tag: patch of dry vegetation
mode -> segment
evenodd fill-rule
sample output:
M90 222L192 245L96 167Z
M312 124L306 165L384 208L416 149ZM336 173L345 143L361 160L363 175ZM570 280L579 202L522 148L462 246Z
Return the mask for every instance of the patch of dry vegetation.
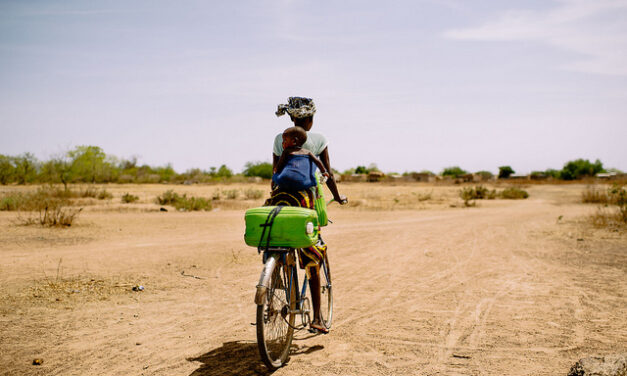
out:
M139 197L136 195L131 194L127 192L123 195L122 195L121 199L122 203L132 203L139 200Z
M156 202L161 205L168 205L173 206L180 211L198 211L202 210L206 211L212 209L212 204L211 200L203 197L188 196L185 194L180 195L172 190L168 190L156 198Z
M459 196L463 200L466 207L476 206L475 200L487 199L492 200L497 198L506 199L525 199L529 197L528 192L518 187L510 187L506 188L500 192L497 192L495 188L491 190L481 185L463 188L459 192Z
M9 211L19 211L20 213L17 218L17 223L21 225L37 225L51 227L68 227L72 225L83 208L72 208L72 198L92 197L102 199L113 197L105 190L100 190L89 188L82 190L76 191L50 186L39 187L35 192L14 192L3 195L0 199L0 210Z
M627 227L627 191L624 186L616 184L609 188L603 189L592 186L588 186L582 194L582 203L594 203L599 204L597 211L590 218L591 223L597 227L608 228L614 230Z

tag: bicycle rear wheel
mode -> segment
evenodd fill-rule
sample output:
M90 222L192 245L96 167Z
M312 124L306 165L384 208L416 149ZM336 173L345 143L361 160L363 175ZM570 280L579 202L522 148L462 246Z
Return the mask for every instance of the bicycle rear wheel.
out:
M328 329L330 329L333 315L333 299L331 277L331 271L327 253L325 254L323 262L320 269L320 288L321 292L320 313L322 317L322 324Z
M257 338L258 346L262 360L270 370L275 370L282 366L287 360L289 353L294 331L296 300L296 283L292 265L287 266L277 262L271 274L270 285L266 293L265 303L258 305L256 318Z

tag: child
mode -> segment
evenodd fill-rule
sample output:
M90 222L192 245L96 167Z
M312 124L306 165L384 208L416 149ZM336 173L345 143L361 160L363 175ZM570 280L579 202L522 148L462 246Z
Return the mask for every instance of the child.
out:
M286 129L283 133L283 152L279 159L272 177L273 182L283 189L287 190L296 191L307 189L316 186L315 171L317 166L325 177L330 176L321 161L308 150L301 148L307 139L307 133L302 128L294 126Z

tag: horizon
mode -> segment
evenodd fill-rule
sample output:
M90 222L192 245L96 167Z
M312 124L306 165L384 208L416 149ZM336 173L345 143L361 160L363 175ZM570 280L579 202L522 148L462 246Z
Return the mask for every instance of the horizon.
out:
M574 159L602 160L604 167L627 171L627 125L627 1L492 1L421 0L384 4L374 2L346 3L286 1L172 5L164 1L96 4L51 1L30 3L7 1L0 3L0 94L0 154L15 155L30 151L41 161L80 145L98 145L108 154L156 167L170 163L176 171L223 165L240 172L247 161L270 161L273 137L292 124L287 119L274 117L275 106L291 96L313 97L318 109L312 131L324 134L329 141L331 164L338 172L375 162L382 171L439 171L455 165L469 171L498 171L498 166L509 165L520 174L560 167Z

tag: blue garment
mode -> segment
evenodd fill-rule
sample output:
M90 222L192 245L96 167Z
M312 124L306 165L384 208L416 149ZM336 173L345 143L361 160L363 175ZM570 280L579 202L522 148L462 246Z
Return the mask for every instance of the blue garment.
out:
M275 173L271 179L282 189L295 191L307 189L316 186L316 182L315 175L316 167L313 161L309 157L309 155L297 155L289 155L286 164L280 173Z

